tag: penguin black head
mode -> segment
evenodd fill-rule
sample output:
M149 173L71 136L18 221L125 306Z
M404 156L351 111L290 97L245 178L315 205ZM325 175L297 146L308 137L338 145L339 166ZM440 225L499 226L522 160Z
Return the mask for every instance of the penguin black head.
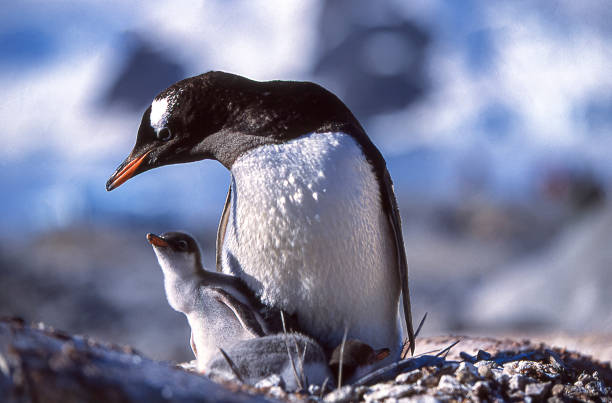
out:
M152 245L160 263L173 268L173 271L178 271L188 273L195 271L199 271L201 267L201 256L199 247L194 238L187 234L182 232L167 232L159 236L151 233L146 234L147 241Z
M153 168L165 165L197 161L204 159L216 159L229 169L237 157L246 151L263 144L280 143L310 132L332 130L349 125L356 131L363 131L351 112L336 96L314 83L285 81L258 82L240 76L222 72L210 72L179 81L156 96L151 105L144 113L133 150L108 180L106 187L109 192L132 177Z

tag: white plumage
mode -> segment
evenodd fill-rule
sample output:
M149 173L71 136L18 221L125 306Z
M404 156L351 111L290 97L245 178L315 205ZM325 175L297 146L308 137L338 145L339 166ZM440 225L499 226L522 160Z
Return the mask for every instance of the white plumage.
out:
M242 325L230 306L218 299L219 293L218 287L228 292L235 298L244 300L236 289L226 284L217 284L214 278L209 278L205 281L202 275L204 269L199 265L193 253L180 253L172 251L169 247L162 248L153 246L164 276L164 286L168 303L174 310L184 313L191 327L191 343L198 350L196 355L199 370L203 369L205 364L218 353L219 348L227 348L239 341L252 339L258 336ZM251 312L263 324L263 320L255 310Z
M375 348L386 347L397 353L401 341L397 318L397 303L400 289L393 237L381 203L379 186L372 168L359 146L350 135L335 133L312 133L281 144L260 146L239 157L232 166L231 200L222 256L222 270L239 276L268 304L298 315L300 324L331 349L341 342L344 325L348 326L350 337L362 340Z

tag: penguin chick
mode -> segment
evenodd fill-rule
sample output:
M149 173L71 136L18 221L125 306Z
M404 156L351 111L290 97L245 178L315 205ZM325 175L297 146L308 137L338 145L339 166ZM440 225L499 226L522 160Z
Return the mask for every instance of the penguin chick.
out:
M315 340L300 333L281 333L258 338L240 341L225 349L226 359L220 351L206 364L204 371L213 377L228 378L235 378L237 373L243 382L253 386L258 382L274 374L279 375L287 391L295 391L301 388L306 389L309 384L321 385L327 380L334 381L326 361L326 357L323 349ZM228 359L232 362L233 369L229 366ZM289 349L291 356L287 353Z
M201 255L197 242L189 235L179 232L168 232L159 236L151 233L147 234L147 240L152 245L164 275L164 285L168 302L173 309L186 315L191 328L191 345L197 360L199 370L213 356L218 353L218 348L227 348L236 341L252 339L270 333L270 329L260 313L261 306L254 298L252 292L236 277L204 270L201 261Z
M348 339L344 345L343 349L341 344L333 350L329 363L330 368L336 380L338 381L340 361L342 357L342 384L350 384L375 369L378 363L387 358L390 354L390 350L386 348L375 350L369 345L359 340L353 339Z

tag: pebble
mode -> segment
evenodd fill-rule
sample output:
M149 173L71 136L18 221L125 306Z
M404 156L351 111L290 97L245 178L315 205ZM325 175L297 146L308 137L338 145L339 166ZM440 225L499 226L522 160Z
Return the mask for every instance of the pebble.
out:
M510 379L508 385L511 390L524 390L525 386L527 382L527 378L525 376L518 374L514 374Z
M483 378L488 378L493 379L494 377L493 373L490 367L488 366L483 365L483 366L478 367L478 375Z
M472 397L476 399L484 400L488 400L488 396L490 395L491 389L487 381L478 381L472 386L471 393Z
M398 403L439 403L442 401L430 395L420 395L409 398L398 399Z
M284 388L284 382L282 378L277 374L273 374L259 381L255 384L255 388L264 388L279 387Z
M551 382L537 383L531 383L525 386L525 394L531 396L538 398L544 398L548 393L551 387Z
M461 362L455 373L458 382L465 383L473 381L479 377L479 372L477 368L472 364L468 362Z
M564 391L565 387L561 384L557 384L553 386L551 392L553 396L555 396L562 395Z
M450 375L442 375L438 384L438 390L444 393L451 394L453 395L462 393L466 388L466 387L458 382L456 378Z
M282 400L286 400L287 396L287 392L282 388L279 386L274 386L269 389L266 393L268 395L277 399Z
M476 357L481 359L474 363L467 360L460 362L447 362L440 366L433 366L410 371L400 374L386 382L368 386L353 387L348 385L324 395L324 402L340 403L357 401L376 402L427 402L450 401L503 402L508 400L515 401L556 403L573 400L588 401L609 401L610 391L597 372L580 374L576 379L576 373L561 360L558 354L546 351L538 354L531 354L529 359L524 359L524 353L519 361L510 361L500 364L487 358L491 356L479 351ZM307 399L312 402L320 401L321 388L311 387ZM572 383L561 384L561 379L570 379L574 377Z
M392 385L369 394L364 395L365 402L380 401L390 399L398 399L407 396L413 395L417 392L413 385Z
M324 397L324 401L327 402L340 403L358 401L360 400L363 394L358 392L362 391L359 388L355 388L349 385L346 385L329 393Z
M398 383L404 384L405 383L413 383L420 379L422 376L422 371L417 369L417 370L410 371L399 375L395 378L395 382Z

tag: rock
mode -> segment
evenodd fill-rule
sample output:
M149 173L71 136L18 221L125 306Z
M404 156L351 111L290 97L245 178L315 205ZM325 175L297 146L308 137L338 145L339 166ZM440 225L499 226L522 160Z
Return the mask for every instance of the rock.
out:
M564 396L570 398L570 399L581 400L588 400L589 394L587 390L582 386L571 385L567 385L564 389Z
M359 401L363 395L358 392L363 392L363 390L357 390L360 389L349 385L346 385L329 393L324 397L324 401L327 402L339 403Z
M288 393L281 387L279 386L274 386L270 388L266 391L267 395L275 398L281 400L287 400Z
M432 388L438 385L439 381L439 377L434 375L429 374L422 377L422 378L417 381L417 385L420 386L427 388Z
M461 362L455 373L456 380L462 383L472 382L479 377L479 373L477 368L472 364L468 362Z
M520 360L522 361L517 362L515 367L517 372L524 375L537 379L543 380L548 379L553 380L558 379L560 375L557 369L553 366L549 364L544 364L539 362Z
M364 395L365 402L380 401L387 399L398 399L407 396L413 395L417 393L417 388L412 385L386 385L375 392L368 394Z
M494 379L494 375L492 369L495 364L493 362L493 366L489 365L482 365L477 367L478 369L478 374L480 377Z
M99 343L86 338L76 338L44 326L32 327L10 320L0 320L0 402L44 401L48 403L78 401L164 402L168 400L209 402L213 401L260 402L269 401L263 396L248 394L238 386L233 386L231 390L227 387L217 384L201 375L180 369L166 363L156 362L140 355L130 348Z
M525 394L533 397L543 399L548 393L551 387L551 382L546 382L542 383L533 383L526 385L525 390Z
M599 373L595 370L592 375L593 379L594 380L590 383L594 383L593 387L597 392L598 393L602 394L606 394L606 388L603 382L600 378Z
M565 389L564 385L560 384L555 384L552 388L551 392L553 396L558 396L563 394Z
M510 389L514 391L516 390L520 390L520 391L524 390L525 386L527 382L527 378L525 376L518 374L514 374L510 379L508 385Z
M395 378L395 382L398 383L404 384L405 383L413 383L419 380L422 376L422 371L417 369L417 370L410 371L399 375Z
M277 374L273 374L261 380L254 385L255 388L266 388L279 387L284 388L285 386L282 378Z
M471 390L471 397L474 399L485 400L489 400L488 398L491 392L491 389L489 383L485 381L477 381L473 386Z
M450 375L442 375L439 382L437 390L442 392L448 394L454 395L464 393L462 392L468 388L458 382L456 378Z
M410 398L404 398L399 400L399 402L406 403L438 403L442 401L438 399L433 396L429 395L417 395L419 396L414 396Z

